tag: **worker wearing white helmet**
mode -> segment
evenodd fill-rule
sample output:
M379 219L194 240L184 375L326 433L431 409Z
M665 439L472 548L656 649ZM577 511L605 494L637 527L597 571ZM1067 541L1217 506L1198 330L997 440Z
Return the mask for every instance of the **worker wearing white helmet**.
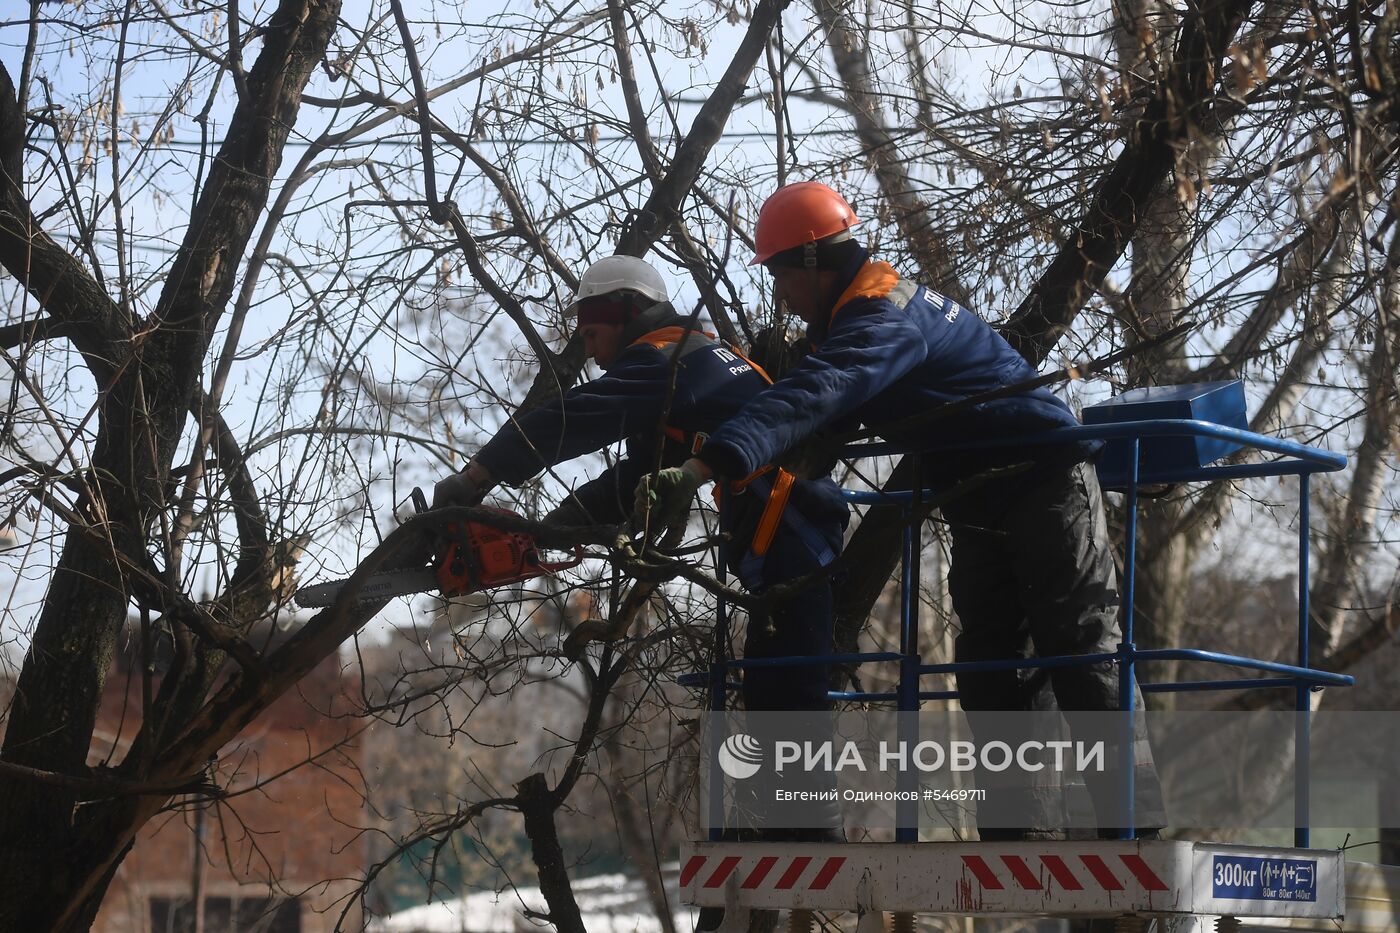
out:
M737 350L690 326L669 304L665 283L655 269L641 259L613 255L588 267L566 312L577 321L588 355L605 371L603 376L575 387L560 399L510 421L473 456L465 470L436 484L434 505L476 504L495 483L519 484L552 465L623 442L627 455L592 480L576 488L545 520L562 525L613 524L629 520L635 508L634 489L642 476L660 466L678 466L702 446L709 432L731 417L770 383L766 376ZM820 572L839 554L848 509L831 478L797 479L785 471L768 470L725 492L731 566L747 589L757 592L786 581L809 577L811 583L763 617L749 619L745 657L819 656L831 653L833 602L830 580ZM744 673L745 706L751 710L828 710L828 666L815 664L795 667L753 667Z
M640 258L618 255L599 260L588 267L579 281L578 290L564 312L566 318L576 319L585 344L585 355L606 371L620 351L623 329L646 312L648 319L675 316L664 280L654 267ZM499 467L493 471L478 455L460 472L437 482L434 493L434 507L450 504L476 504L499 479ZM502 446L510 442L512 435L520 435L519 424L509 424L496 441ZM485 459L493 460L489 450ZM613 436L607 443L618 440ZM531 475L541 467L536 466Z

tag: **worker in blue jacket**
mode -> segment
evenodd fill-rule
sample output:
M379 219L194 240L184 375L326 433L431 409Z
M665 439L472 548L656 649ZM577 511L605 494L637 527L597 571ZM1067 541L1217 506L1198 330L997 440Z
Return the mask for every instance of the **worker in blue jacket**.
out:
M713 430L695 458L646 480L661 525L709 478L743 476L783 458L820 431L864 424L913 451L940 443L1018 437L1078 423L1066 404L1046 389L1034 389L991 400L946 418L917 423L917 416L959 400L1034 379L1034 369L981 318L942 294L904 279L887 263L874 261L850 231L859 221L845 200L826 185L803 181L780 188L762 207L755 233L756 258L773 276L775 298L804 320L812 352L785 376L749 402L738 415ZM957 661L998 660L1020 657L1027 632L1039 656L1113 652L1119 644L1118 591L1099 486L1090 460L1098 451L1094 443L1060 443L938 453L924 457L925 481L941 489L999 467L1020 465L1022 473L989 481L942 507L952 535L951 597L962 627L956 643ZM1050 674L1057 703L1065 711L1106 711L1118 708L1118 679L1112 663L1054 668ZM977 728L974 712L1027 707L1016 670L959 674L960 701ZM1157 779L1142 730L1136 771L1138 827L1158 827L1165 821ZM1043 833L1059 824L1046 801L1022 801L1010 833L984 828L984 838ZM1089 781L1101 829L1121 827L1116 774ZM1000 812L995 823L1006 828L1009 814Z
M587 355L605 371L601 377L578 385L559 400L511 420L471 458L464 470L436 484L433 504L476 504L495 483L521 484L547 467L623 442L627 454L595 478L577 487L544 521L565 526L628 521L634 506L634 489L648 470L681 463L716 429L768 385L767 377L734 349L687 325L668 302L665 281L647 262L630 256L614 256L597 261L586 270L567 315L576 317ZM776 584L801 578L831 564L839 553L848 513L838 487L827 477L800 480L773 470L723 490L730 501L724 510L731 568L748 590L759 593ZM769 618L750 618L743 650L746 657L819 656L831 653L833 604L830 580L821 574L773 609ZM747 710L829 710L827 665L746 669L741 690Z

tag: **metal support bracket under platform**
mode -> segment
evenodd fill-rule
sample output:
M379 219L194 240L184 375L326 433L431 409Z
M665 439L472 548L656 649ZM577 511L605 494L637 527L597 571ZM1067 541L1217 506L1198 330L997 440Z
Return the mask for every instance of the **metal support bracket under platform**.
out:
M696 843L681 847L681 900L690 905L865 912L877 910L931 914L1045 916L1175 915L1339 919L1344 915L1343 855L1339 851L1245 846L1170 840L976 843Z

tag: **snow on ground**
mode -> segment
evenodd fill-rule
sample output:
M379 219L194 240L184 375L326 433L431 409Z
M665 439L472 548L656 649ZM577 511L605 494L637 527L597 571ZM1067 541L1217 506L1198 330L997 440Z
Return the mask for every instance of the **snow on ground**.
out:
M525 917L525 910L546 912L545 900L537 886L499 892L478 892L459 899L411 908L372 922L369 927L370 933L534 933L547 925L542 922ZM609 874L574 880L573 888L585 928L591 933L660 933L661 929L642 882L634 877L622 874ZM680 905L677 881L677 865L667 865L663 870L667 898L678 930L694 929L691 909Z

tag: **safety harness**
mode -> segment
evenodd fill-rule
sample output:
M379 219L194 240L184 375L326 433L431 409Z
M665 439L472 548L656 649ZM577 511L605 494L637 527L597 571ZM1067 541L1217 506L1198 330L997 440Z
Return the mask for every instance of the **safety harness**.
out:
M793 473L769 464L743 479L728 482L728 493L735 495L751 492L765 500L765 506L745 556L740 562L739 573L741 581L750 589L760 585L763 564L779 527L785 521L823 566L833 560L836 555L814 526L796 509L786 509L796 479ZM631 345L644 344L665 352L684 340L680 358L720 343L715 335L678 326L671 326L652 331L637 338ZM708 438L706 432L686 430L666 423L662 429L667 437L679 443L693 455L698 453ZM724 349L748 365L771 386L773 381L761 366L749 359L737 347L722 345ZM722 486L717 482L712 493L718 507L721 501Z

